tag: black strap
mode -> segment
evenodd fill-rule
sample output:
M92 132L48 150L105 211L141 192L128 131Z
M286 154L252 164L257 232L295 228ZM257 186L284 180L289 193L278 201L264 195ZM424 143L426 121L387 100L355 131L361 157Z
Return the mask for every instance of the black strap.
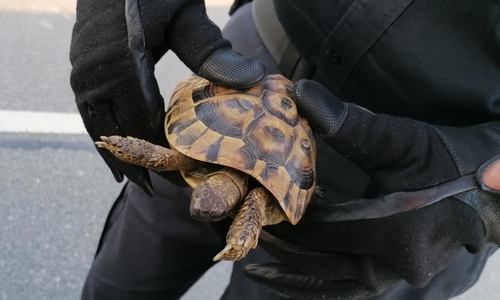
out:
M279 62L279 66L280 70L284 76L295 82L301 79L311 79L315 72L315 68L312 66L302 57L299 54L291 44L289 44L282 56Z
M301 219L301 223L342 222L384 218L428 206L449 197L458 195L461 193L479 188L475 178L475 174L470 174L436 186L421 190L409 192L396 192L388 195L373 199L360 199L344 203L327 205L310 206L306 215Z

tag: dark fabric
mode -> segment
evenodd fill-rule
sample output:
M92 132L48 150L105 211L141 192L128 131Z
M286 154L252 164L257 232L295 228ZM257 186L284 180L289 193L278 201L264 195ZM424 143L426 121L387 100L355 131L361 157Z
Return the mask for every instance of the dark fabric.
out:
M437 274L425 288L415 288L404 281L400 281L386 292L378 296L369 297L363 299L370 300L393 300L397 299L412 300L445 300L460 295L476 283L486 262L488 257L496 251L497 247L488 247L485 251L485 255L475 255L473 256L464 249L458 251L449 267ZM276 264L270 264L268 269L263 269L261 266L249 265L244 269L246 274L254 272L262 273L277 271L271 268ZM463 284L456 284L450 285L451 277L455 283L459 282ZM276 272L273 276L281 276L286 275ZM298 285L288 289L298 289ZM327 299L325 296L319 299ZM303 299L298 296L297 299ZM339 288L343 287L340 284ZM343 260L344 262L349 260Z
M279 296L273 291L246 277L243 272L244 267L250 264L259 262L274 263L278 262L278 260L270 255L260 247L255 248L257 249L251 251L248 256L240 261L234 263L232 272L229 284L221 298L221 300L254 300L258 299L267 300L278 300Z
M212 259L225 245L225 236L230 224L226 221L207 223L193 220L189 213L189 207L191 188L179 188L151 172L152 181L158 193L150 199L137 185L129 182L124 188L110 213L93 263L84 288L82 299L177 299L214 263Z
M170 49L194 72L224 86L240 88L253 86L266 75L265 66L257 61L242 57L231 50L231 43L223 38L219 28L209 20L206 14L204 2L200 0L153 1L127 0L115 1L79 0L77 4L77 19L73 30L70 54L70 60L73 67L70 80L75 96L77 105L87 130L93 141L100 141L100 136L119 135L141 138L158 145L167 146L164 130L165 106L154 75L154 64ZM146 169L123 163L104 150L97 149L118 181L123 181L123 174L138 184L150 195L154 194ZM162 176L169 180L178 179L178 172L161 172Z
M211 260L225 245L225 238L231 219L218 222L202 222L192 219L189 212L190 188L180 188L172 184L151 172L151 178L157 194L150 199L136 184L130 182L125 186L109 214L94 260L83 289L82 299L179 299L203 274L215 263ZM251 251L245 259L235 263L231 282L222 299L240 299L244 300L263 299L278 299L274 293L243 276L242 270L245 265L254 262L273 262L277 261L261 249L257 248Z
M340 73L336 76L327 76L343 66L344 53L339 48L349 49L353 45L367 43L364 34L367 26L359 26L355 20L371 20L371 13L382 3L390 6L405 5L407 0L389 1L367 0L315 1L315 6L306 1L274 0L278 16L290 39L299 53L328 78L335 82L340 75L348 77L340 91L331 90L343 101L352 102L376 112L416 119L433 124L462 126L497 120L500 115L498 108L500 83L500 36L497 30L500 18L500 4L495 0L445 0L441 1L425 0L413 0L392 23L388 24L380 37L372 41L364 54L353 64L349 74ZM326 41L335 40L337 36L349 37L334 47ZM335 53L343 60L339 66L334 63L339 59L330 60L327 53ZM379 25L371 22L368 26ZM365 15L359 16L360 11Z
M434 128L428 124L410 119L381 114L374 114L353 104L347 105L341 101L318 83L306 80L301 80L294 86L294 100L300 112L309 122L313 130L321 134L324 140L334 149L367 172L380 188L382 193L386 194L398 191L409 191L418 190L429 187L455 179L461 175L450 152L457 148L448 148ZM490 156L494 155L495 147L491 147ZM467 142L475 137L472 133ZM491 144L496 141L492 139Z
M208 57L217 50L226 47L230 47L230 43L222 38L219 28L212 23L206 14L204 2L200 0L187 1L183 0L171 1L165 1L159 0L147 1L139 0L140 13L140 17L144 25L145 38L147 48L156 48L162 46L165 42L169 47L193 72L198 73L200 69Z
M446 300L457 296L463 293L473 286L479 279L482 271L488 259L498 248L494 246L489 246L479 255L472 255L464 248L459 250L448 267L436 275L425 288L414 288L404 281L400 281L389 290L381 295L368 298L370 300L393 300L397 299L412 300Z
M350 104L347 117L343 125L329 143L339 152L351 161L364 169L376 182L384 194L400 191L413 191L437 185L456 178L460 175L456 165L448 149L442 141L440 137L432 127L425 123L403 118L399 118L382 114L374 115ZM352 147L353 142L356 146Z
M70 55L70 59L73 67L71 75L71 84L76 97L76 102L86 128L93 140L98 140L100 135L111 134L127 134L145 137L159 144L166 144L165 138L159 132L159 124L151 124L149 118L148 105L136 99L142 99L142 94L139 82L135 76L135 71L131 56L127 47L127 31L124 10L124 2L101 2L96 6L90 1L78 1L77 6L77 19L73 31ZM148 174L144 169L134 166L130 166L117 160L110 153L97 149L112 171L117 181L123 180L123 172L130 179L138 183L152 194L152 189L149 180ZM156 100L161 106L164 101ZM132 108L133 114L129 113Z
M177 299L211 266L211 255L217 252L224 243L227 223L206 223L192 220L189 214L189 189L179 189L152 173L152 180L158 195L150 199L136 184L128 183L117 200L108 218L101 242L84 288L82 299ZM433 278L431 284L421 289L416 289L404 282L397 283L395 287L383 295L372 299L381 300L407 299L432 300L448 299L450 295L458 295L475 283L487 259L496 248L491 247L479 255L471 255L464 249L458 252L451 265ZM234 264L231 282L221 299L230 300L278 299L277 295L245 277L242 272L243 267L251 263L278 262L260 248L251 251L245 259ZM346 230L343 235L350 235ZM450 285L450 277L454 283Z
M300 53L316 66L323 77L330 78L331 82L328 86L341 100L350 101L379 113L390 114L375 116L354 106L350 106L345 123L342 119L344 109L328 96L324 101L329 108L308 115L312 127L322 134L335 149L367 171L376 181L384 193L415 190L436 185L476 171L480 165L498 153L498 135L495 123L479 124L499 117L495 107L500 95L498 59L499 37L493 30L497 25L500 6L494 1L475 2L463 1L457 10L457 2L407 1L345 1L335 2L321 1L314 6L298 1L275 0L276 10L289 38ZM347 228L338 228L338 224L323 222L326 229L316 237L314 227L302 232L302 239L296 231L303 223L280 234L299 244L310 246L316 241L319 250L326 250L327 245L332 247L329 251L343 251L349 253L368 253L376 259L382 257L369 251L370 244L384 249L386 236L396 239L384 250L387 255L394 254L395 260L392 271L411 272L419 269L430 278L436 273L433 269L446 267L452 254L470 237L474 245L469 245L469 251L480 251L487 242L496 242L494 222L498 224L497 205L477 187L455 197L447 209L439 208L453 198L401 215L403 225L391 221L379 227L372 224L364 228L364 232ZM314 270L311 277L295 276L293 270L283 271L283 265L265 269L261 275L253 277L289 297L314 299L323 296L338 297L336 282L325 283L330 277L317 273L329 255L323 254L316 264L312 263L316 253L299 263L295 253L289 256L288 266L295 266L297 270ZM374 270L376 275L365 280L373 293L379 293L395 282L398 276L409 276L405 274L394 275L390 281L373 261L366 267L348 266L347 271L361 271L353 278L360 278ZM452 213L457 213L457 218L467 218L461 226L439 226L434 219L455 220ZM449 245L444 242L433 251L427 252L431 247L427 244L433 235L452 241ZM469 128L441 128L437 131L424 122L457 126L474 125ZM407 197L408 207L419 207L424 199ZM326 240L326 235L335 236L339 232L347 232L350 238ZM325 270L329 272L342 271L340 259ZM459 26L479 15L486 17L480 21L475 19L467 29ZM405 254L397 256L397 251L411 249L420 257ZM319 106L318 99L310 99L308 109ZM366 245L358 247L354 246L366 234ZM427 282L404 278L419 287ZM416 265L404 267L403 259L413 260ZM482 63L490 60L486 74L482 73ZM394 118L388 115L409 117L423 122ZM406 233L396 232L405 226L414 227ZM468 42L472 39L483 41L480 47ZM403 244L406 237L416 243L412 246ZM413 220L408 214L426 212ZM474 80L469 80L470 73L482 74ZM286 254L273 252L278 258L285 259ZM471 53L468 65L461 61ZM357 289L351 285L344 296ZM336 280L351 279L337 274ZM345 206L339 205L340 211L347 213ZM324 15L333 11L337 12L329 18ZM469 213L461 215L460 208L466 209ZM364 263L362 257L354 263ZM302 293L290 291L302 288ZM320 207L316 210L328 213ZM254 275L260 272L256 266ZM376 235L380 231L384 237Z
M388 287L376 285L384 280L392 284L401 279L417 287L422 287L429 283L433 276L448 266L458 249L463 245L468 245L470 251L477 253L484 245L485 230L479 216L476 211L456 200L446 199L433 205L406 213L383 219L350 222L314 224L300 223L292 228L288 223L278 224L267 231L311 249L335 253L330 259L324 256L314 261L313 256L306 256L302 262L297 255L290 256L282 255L277 256L289 265L298 267L309 274L317 275L319 279L340 280L345 279L360 280L372 290L382 292ZM271 244L261 243L272 254L276 254ZM356 260L343 262L342 252L348 257Z

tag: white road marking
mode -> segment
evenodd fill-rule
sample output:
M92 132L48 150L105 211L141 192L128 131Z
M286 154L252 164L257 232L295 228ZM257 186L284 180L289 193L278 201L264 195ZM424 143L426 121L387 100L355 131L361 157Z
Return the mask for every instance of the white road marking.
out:
M46 112L24 111L20 111L0 110L0 132L9 133L42 133L65 134L87 134L86 130L79 114L73 113Z

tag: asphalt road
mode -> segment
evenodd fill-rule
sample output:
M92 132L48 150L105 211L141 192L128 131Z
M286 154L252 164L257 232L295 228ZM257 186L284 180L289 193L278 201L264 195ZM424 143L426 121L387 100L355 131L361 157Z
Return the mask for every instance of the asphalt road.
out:
M77 121L67 121L62 113L75 117L77 113L69 83L70 66L68 56L71 31L75 18L74 14L75 0L0 0L0 129L0 299L46 299L57 300L78 299L83 282L91 262L108 210L123 185L115 182L105 165L95 151L91 142ZM218 299L227 283L231 267L231 263L221 263L212 268L182 299ZM500 298L499 274L496 267L500 260L500 255L496 255L490 261L478 284L458 299L463 300L482 299L491 300ZM173 54L168 54L158 66L156 71L163 95L169 95L178 80L190 73ZM223 25L228 19L229 0L207 1L209 15L218 25ZM35 122L39 117L41 121L28 128L21 128L23 124ZM25 114L23 119L13 112ZM14 129L8 124L17 124ZM46 124L49 129L41 130ZM64 133L67 128L71 133Z

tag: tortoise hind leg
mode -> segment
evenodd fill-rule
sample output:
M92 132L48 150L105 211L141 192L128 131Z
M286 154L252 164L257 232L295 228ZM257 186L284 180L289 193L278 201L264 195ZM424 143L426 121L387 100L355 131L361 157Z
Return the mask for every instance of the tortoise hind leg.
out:
M227 246L212 259L215 261L221 260L238 261L247 255L250 249L256 248L262 226L276 224L286 219L285 215L279 207L278 203L274 197L263 187L259 187L250 191L239 209L229 230L226 237Z
M107 149L116 157L121 160L128 163L141 166L154 171L192 170L198 167L199 162L195 160L183 155L177 151L153 144L144 140L131 137L111 136L101 136L102 141L94 142L98 147Z

